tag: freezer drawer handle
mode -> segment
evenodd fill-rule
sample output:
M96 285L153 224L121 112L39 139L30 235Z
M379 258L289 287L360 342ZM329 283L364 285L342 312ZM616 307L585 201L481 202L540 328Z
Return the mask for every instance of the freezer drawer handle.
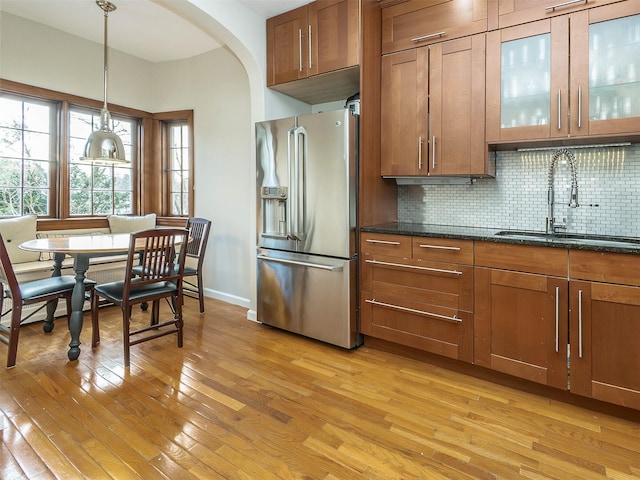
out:
M342 265L323 265L306 262L298 261L287 260L276 258L271 257L263 255L257 255L257 258L262 260L275 262L279 263L295 265L308 267L331 271L339 271L343 270Z
M462 319L456 317L456 315L452 316L446 316L430 312L423 311L395 305L381 302L377 301L374 299L366 299L365 302L368 303L393 309L424 315L457 322L462 322Z
M455 270L440 269L410 265L400 264L388 262L384 262L375 260L365 260L366 263L370 263L380 265L390 266L423 270L441 273L453 274L458 275L462 275L462 272Z

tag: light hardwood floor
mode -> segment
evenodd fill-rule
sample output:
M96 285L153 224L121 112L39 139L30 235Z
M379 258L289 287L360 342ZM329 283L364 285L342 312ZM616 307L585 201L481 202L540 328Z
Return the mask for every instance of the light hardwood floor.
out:
M4 417L4 429L0 434L0 479L26 479L268 479L550 479L567 480L640 478L640 424L506 387L425 363L367 347L347 351L249 322L244 309L207 298L205 315L199 316L196 301L186 300L185 348L177 349L173 335L132 347L130 371L123 369L120 312L114 308L100 310L102 344L93 351L90 346L90 320L85 314L82 351L78 362L67 362L68 331L62 318L51 335L44 335L39 324L22 328L17 368L0 370L0 411ZM146 322L149 314L137 311L134 317ZM7 346L0 346L3 364Z

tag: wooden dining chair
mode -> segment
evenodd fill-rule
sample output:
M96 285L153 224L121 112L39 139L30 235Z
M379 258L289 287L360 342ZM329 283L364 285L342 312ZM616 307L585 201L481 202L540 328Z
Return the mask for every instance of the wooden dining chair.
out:
M119 306L122 310L124 354L124 364L127 368L130 364L130 346L170 334L176 333L178 348L183 346L182 292L183 288L183 272L186 249L179 247L186 242L188 233L186 229L165 228L140 231L131 234L124 280L102 284L96 287L92 305L92 347L96 347L100 342L98 311L100 297ZM152 323L139 328L131 330L131 318L132 306L144 303L152 303ZM159 317L160 309L160 301L164 298L171 301L171 318L161 321Z
M3 303L5 298L10 298L12 303L11 309L1 315L11 314L9 326L0 322L0 341L8 345L7 368L15 366L16 362L19 334L21 324L45 307L47 308L47 318L52 318L56 308L58 298L66 298L67 316L71 313L71 298L76 282L75 277L71 275L61 275L19 283L15 274L4 240L0 233L0 282L2 286L2 293L0 297L0 311L2 311ZM38 303L44 304L22 319L22 312L24 306ZM89 292L92 300L96 282L85 278L85 291ZM50 332L53 324L47 323L44 328L46 332Z
M186 296L199 299L200 313L204 313L203 270L203 264L211 225L211 221L203 218L195 217L190 217L186 223L186 227L189 231L189 241L186 247L186 257L194 259L191 263L185 265L184 270L184 285L183 294ZM187 279L194 276L197 278L196 283Z

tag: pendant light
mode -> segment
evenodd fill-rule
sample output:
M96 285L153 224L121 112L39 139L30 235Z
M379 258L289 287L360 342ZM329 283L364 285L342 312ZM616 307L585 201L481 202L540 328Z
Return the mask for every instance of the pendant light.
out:
M123 163L128 163L125 156L125 152L123 144L121 140L113 131L111 127L111 116L107 108L107 29L108 13L116 10L116 6L112 3L106 0L96 0L96 4L104 11L104 103L100 117L100 129L91 133L86 143L84 150L84 155L79 159L83 161L108 164Z

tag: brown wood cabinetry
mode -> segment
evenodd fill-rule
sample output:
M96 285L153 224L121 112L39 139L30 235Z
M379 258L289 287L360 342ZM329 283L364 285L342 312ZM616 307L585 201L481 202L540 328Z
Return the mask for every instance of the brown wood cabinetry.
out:
M473 356L473 241L363 233L361 237L361 292L360 297L361 319L361 330L363 334L456 359L472 362Z
M640 349L637 344L640 337L640 256L619 254L577 251L570 251L570 328L571 336L570 391L577 394L640 410Z
M359 84L359 22L360 4L359 0L316 0L316 1L280 15L267 19L267 85L308 102L335 100L349 96L357 92ZM293 83L298 80L316 78L317 82Z
M484 118L485 92L485 33L383 56L382 60L381 109L382 121L381 156L381 175L386 176L490 175L494 173L489 168L485 146Z
M308 54L309 50L307 46L309 25L308 20L308 6L303 6L274 17L267 19L267 87L308 77L309 61Z
M563 389L567 389L568 297L568 283L566 277L568 269L568 253L565 249L511 245L486 242L475 242L475 354L474 359L476 364L535 382Z
M564 139L574 137L583 140L590 137L615 136L637 134L640 120L640 100L634 100L640 84L640 72L636 72L637 52L640 48L640 36L636 39L635 31L640 29L640 0L628 0L596 8L583 9L577 12L489 32L487 38L487 140L490 144L513 141Z
M545 0L500 0L498 10L498 21L496 22L499 28L503 28L556 16L561 15L621 1L622 0L557 0L553 1Z
M428 1L420 0L408 0L400 3L396 2L382 1L382 53L386 54L433 43L487 31L487 0L481 0L432 0ZM392 4L385 8L385 4Z

